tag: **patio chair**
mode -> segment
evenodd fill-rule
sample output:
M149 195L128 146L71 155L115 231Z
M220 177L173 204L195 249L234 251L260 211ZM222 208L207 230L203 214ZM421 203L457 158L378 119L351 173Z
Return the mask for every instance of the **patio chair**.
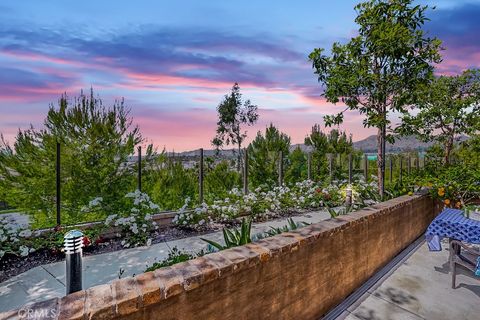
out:
M457 264L461 265L474 273L474 275L477 270L477 262L480 255L480 248L473 247L459 241L455 240L450 240L450 250L449 257L450 267L452 274L452 288L455 289L456 285L456 270Z

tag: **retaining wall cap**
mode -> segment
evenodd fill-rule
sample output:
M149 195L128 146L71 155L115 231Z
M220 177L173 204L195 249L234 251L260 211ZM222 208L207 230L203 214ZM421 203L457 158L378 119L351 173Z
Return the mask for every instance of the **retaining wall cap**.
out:
M400 197L386 202L369 209L364 209L336 219L331 219L242 246L229 249L214 253L192 260L139 275L134 278L130 277L114 281L109 284L100 285L61 298L57 298L29 305L28 308L39 309L49 308L55 311L59 319L105 319L134 317L141 310L177 295L181 295L211 281L228 276L233 273L243 271L260 264L297 250L301 247L321 237L327 237L367 219L371 220L380 215L390 212L396 207L413 205L413 201L426 195L413 195ZM12 319L18 317L18 310L0 313L0 319Z

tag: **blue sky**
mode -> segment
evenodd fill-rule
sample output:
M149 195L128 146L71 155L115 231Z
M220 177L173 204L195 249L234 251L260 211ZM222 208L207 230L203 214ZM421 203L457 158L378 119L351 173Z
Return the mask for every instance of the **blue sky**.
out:
M334 41L345 42L356 33L354 1L246 1L242 2L212 1L10 1L0 2L0 130L11 142L18 128L26 128L31 123L39 128L50 103L55 103L62 92L74 97L83 89L94 88L107 104L123 96L144 136L159 147L180 150L208 147L214 133L216 120L215 108L234 83L239 82L245 97L260 107L260 122L248 131L251 138L271 121L292 136L293 142L301 142L313 124L321 121L324 114L332 113L342 108L327 103L320 97L321 91L307 59L308 53L315 47L329 48ZM480 67L479 1L422 1L438 8L428 13L431 20L425 28L445 42L444 62L437 67L437 73L455 74L469 67ZM352 113L347 115L343 128L354 135L355 141L375 132L363 128L359 116Z

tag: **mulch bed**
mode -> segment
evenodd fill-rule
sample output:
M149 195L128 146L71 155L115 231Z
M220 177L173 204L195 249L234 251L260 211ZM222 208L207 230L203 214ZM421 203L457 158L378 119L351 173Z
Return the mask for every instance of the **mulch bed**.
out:
M62 251L43 249L32 253L26 257L22 257L10 254L6 254L0 261L0 283L35 267L51 263L62 261L66 258ZM152 237L152 244L163 242L211 233L220 230L221 228L198 231L188 229L184 229L172 226L161 226ZM99 244L93 244L84 248L83 255L86 256L99 254L117 251L125 249L121 244L122 238L115 238ZM305 212L290 212L271 220L281 219L285 216L293 216L302 214ZM226 226L230 227L238 225L240 221Z
M22 257L10 254L6 254L0 261L0 283L5 281L15 276L38 266L65 260L65 256L63 252L55 250L42 249L32 253L26 257ZM152 244L168 241L215 232L216 230L197 231L185 229L181 229L170 226L164 226L155 232L152 238ZM122 238L115 238L100 244L94 244L84 248L83 253L84 256L94 255L126 249L121 244Z

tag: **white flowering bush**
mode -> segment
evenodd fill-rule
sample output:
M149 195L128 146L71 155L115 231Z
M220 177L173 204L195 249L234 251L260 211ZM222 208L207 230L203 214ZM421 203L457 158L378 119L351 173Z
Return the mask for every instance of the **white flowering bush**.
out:
M152 202L149 195L138 190L125 195L126 203L120 212L108 216L105 221L105 225L109 227L119 227L121 230L121 235L123 239L121 242L122 246L126 248L141 245L150 245L152 241L151 238L151 233L159 228L156 222L152 220L152 215L160 210L159 206ZM89 202L89 206L85 208L85 211L90 211L102 205L102 197L98 197Z
M295 184L291 186L283 186L275 187L269 190L265 187L259 187L245 195L237 187L231 190L226 198L214 200L211 204L203 203L201 206L190 209L190 199L188 198L183 206L175 217L173 221L177 226L197 229L207 227L214 222L230 222L234 219L243 216L251 216L253 219L260 220L272 218L291 211L297 211L303 209L314 209L324 206L326 202L338 202L340 198L339 186L332 186L328 188L321 188L319 184L309 180L306 180Z
M8 253L24 257L28 256L28 254L35 251L33 247L30 243L29 239L32 235L32 232L29 228L29 224L22 224L15 220L12 216L8 215L0 215L0 260Z
M189 208L188 210L191 200L189 197L187 197L183 206L179 209L178 213L174 216L173 222L175 225L197 229L207 228L212 221L212 219L209 214L209 206L205 203L191 210Z

